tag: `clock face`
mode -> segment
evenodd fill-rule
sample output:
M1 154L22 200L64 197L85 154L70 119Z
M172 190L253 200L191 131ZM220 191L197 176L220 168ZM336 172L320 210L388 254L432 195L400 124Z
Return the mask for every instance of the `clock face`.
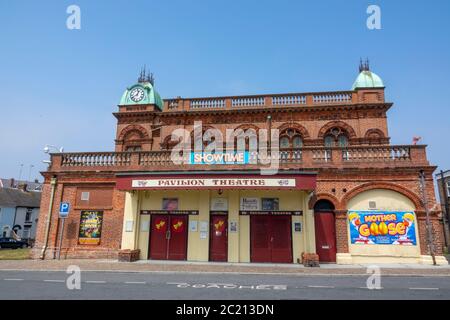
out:
M140 88L134 88L130 93L130 97L132 101L137 102L142 101L144 98L144 90Z

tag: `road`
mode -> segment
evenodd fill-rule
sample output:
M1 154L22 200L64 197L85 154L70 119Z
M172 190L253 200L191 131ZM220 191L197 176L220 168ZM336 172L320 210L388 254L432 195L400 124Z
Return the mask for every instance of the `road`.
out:
M381 289L368 290L366 283L368 276L308 275L272 275L250 274L204 273L143 272L137 273L103 272L80 272L80 289L69 290L67 286L67 280L71 275L61 271L0 271L0 299L142 299L180 299L207 300L211 299L222 300L257 299L267 300L286 299L443 299L450 300L450 277L440 276L381 276ZM73 277L68 283L74 284Z

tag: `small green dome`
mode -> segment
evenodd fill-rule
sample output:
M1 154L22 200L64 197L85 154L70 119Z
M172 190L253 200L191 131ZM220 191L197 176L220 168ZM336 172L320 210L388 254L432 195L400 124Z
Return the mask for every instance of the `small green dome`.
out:
M353 90L360 88L384 88L384 84L382 80L379 76L372 72L368 70L364 70L362 71L361 71L357 78L352 87L352 91Z
M119 106L130 105L142 105L153 104L157 106L161 111L163 108L163 101L160 96L155 90L151 82L146 80L142 80L127 89L122 96L120 101Z

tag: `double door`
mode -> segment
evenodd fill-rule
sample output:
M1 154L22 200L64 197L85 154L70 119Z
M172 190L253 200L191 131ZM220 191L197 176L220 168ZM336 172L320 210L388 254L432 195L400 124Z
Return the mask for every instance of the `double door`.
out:
M292 241L291 216L261 215L262 216L253 215L251 218L251 262L258 262L287 263L292 263L293 259L292 254Z
M186 260L187 256L187 243L188 221L188 216L184 215L153 215L151 218L151 229L149 251L149 255L150 259L161 260Z

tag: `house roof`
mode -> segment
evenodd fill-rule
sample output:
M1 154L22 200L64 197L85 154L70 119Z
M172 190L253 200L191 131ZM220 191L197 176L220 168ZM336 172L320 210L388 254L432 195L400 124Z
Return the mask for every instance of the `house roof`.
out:
M41 192L25 192L17 189L5 188L0 188L0 206L5 207L29 207L40 208Z
M27 190L30 191L42 191L42 186L43 184L39 182L20 180L8 179L0 178L0 188L16 188L20 185L22 184L26 184L27 186Z

